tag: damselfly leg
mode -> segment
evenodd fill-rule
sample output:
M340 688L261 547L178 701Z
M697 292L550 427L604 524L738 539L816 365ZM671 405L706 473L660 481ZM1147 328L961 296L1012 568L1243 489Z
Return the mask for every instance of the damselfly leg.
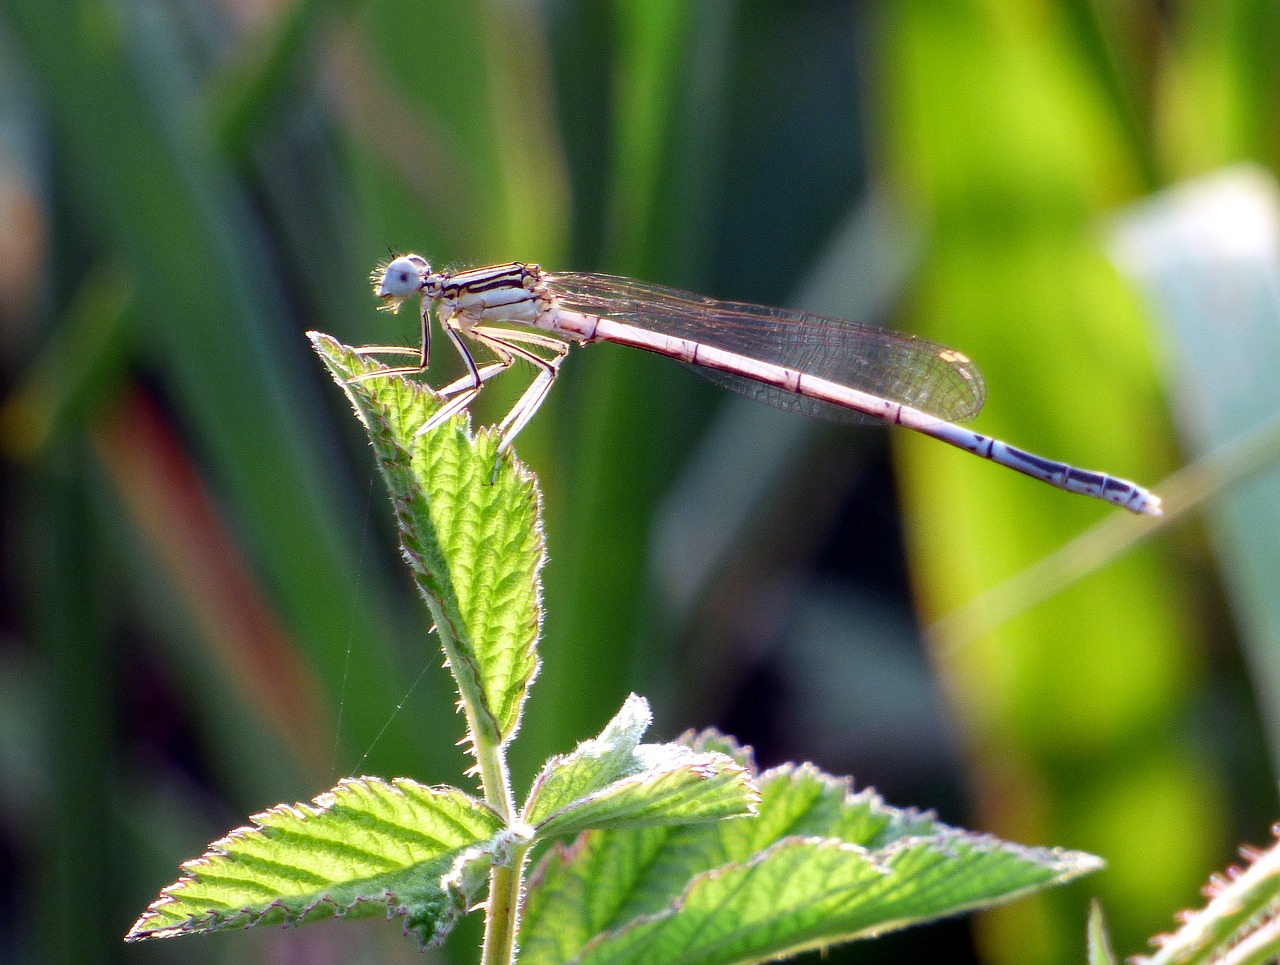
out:
M500 443L497 452L502 453L531 419L545 399L564 359L568 356L569 346L565 341L536 333L498 329L476 326L471 333L480 338L496 352L506 351L529 362L540 369L539 373L499 425ZM515 343L539 346L554 353L548 360Z

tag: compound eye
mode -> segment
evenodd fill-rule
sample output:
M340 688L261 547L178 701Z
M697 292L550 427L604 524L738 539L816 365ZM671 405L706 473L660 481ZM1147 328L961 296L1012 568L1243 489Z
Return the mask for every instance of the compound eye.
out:
M415 256L404 256L395 259L386 266L377 289L378 296L385 299L403 299L411 296L420 290L423 279L422 271L426 267L425 262Z

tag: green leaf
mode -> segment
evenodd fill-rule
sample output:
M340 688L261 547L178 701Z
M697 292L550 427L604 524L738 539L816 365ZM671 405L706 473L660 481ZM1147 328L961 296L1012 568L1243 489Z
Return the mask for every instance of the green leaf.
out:
M1021 893L1059 883L1101 866L1097 858L1077 852L1024 848L942 825L926 815L890 808L870 791L851 793L848 783L804 765L780 768L762 776L758 817L706 825L619 831L593 831L545 856L531 879L521 937L524 965L558 962L748 962L788 955L1003 901Z
M350 379L386 369L321 333L311 333L313 344L364 423L391 494L404 556L435 620L440 639L475 730L489 743L506 743L516 731L527 690L539 667L535 646L541 626L540 571L545 557L538 495L532 475L512 459L503 458L494 477L498 437L488 429L472 434L466 416L455 417L420 438L414 434L441 405L440 397L416 381L397 376Z
M678 903L654 918L642 919L592 942L577 962L735 962L764 960L878 934L913 923L982 906L1044 884L1054 872L1059 879L1072 873L1069 862L1054 867L1055 856L1018 851L1012 847L959 834L945 838L909 840L888 854L875 854L834 839L785 839L753 861L700 875Z
M1117 962L1100 903L1096 900L1091 903L1087 933L1088 965L1117 965Z
M549 816L537 829L540 838L561 837L591 828L612 828L683 824L752 815L759 796L746 770L725 755L698 753L677 745L641 745L637 750L637 758L644 762L642 773L619 781Z
M582 742L573 753L550 759L536 779L524 812L524 821L535 827L540 837L560 837L590 828L667 825L716 820L753 813L758 796L746 768L727 754L672 744L642 745L638 743L652 719L647 701L632 694L598 738Z
M414 932L421 943L439 942L470 904L484 880L493 852L502 842L502 819L487 805L453 788L431 788L403 778L390 782L368 777L344 780L309 804L281 805L253 816L253 826L240 828L211 845L207 854L184 865L185 875L164 891L127 933L128 942L260 925L295 924L331 917L405 916L405 932Z
M652 713L646 700L632 693L597 738L581 742L572 754L555 756L546 763L535 780L523 812L523 820L532 825L539 824L552 814L600 790L615 781L632 776L642 769L643 765L636 753L641 738L652 722Z

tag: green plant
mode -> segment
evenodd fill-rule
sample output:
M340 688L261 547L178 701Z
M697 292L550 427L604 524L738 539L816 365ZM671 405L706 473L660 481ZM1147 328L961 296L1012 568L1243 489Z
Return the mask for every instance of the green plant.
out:
M1178 917L1181 925L1175 933L1157 936L1151 942L1158 949L1153 955L1132 958L1133 965L1197 965L1210 962L1226 965L1259 965L1276 961L1280 953L1280 845L1274 842L1265 852L1248 846L1241 849L1245 866L1229 868L1223 875L1213 875L1203 890L1209 900L1203 909L1183 912ZM1116 960L1100 907L1095 903L1091 912L1088 933L1089 960L1092 965L1115 965Z
M440 405L439 397L411 379L376 374L384 368L324 335L314 334L314 346L364 422L392 498L403 554L429 608L457 690L482 797L451 787L427 787L409 779L347 778L309 804L276 806L217 842L151 905L127 936L132 940L331 917L398 916L423 945L440 941L487 890L484 963L514 962L518 945L524 962L753 962L822 947L985 906L1096 870L1101 861L1081 852L1023 847L943 825L930 815L886 806L875 794L802 763L758 773L747 749L712 731L661 744L640 743L652 719L646 702L633 694L599 736L545 763L521 807L515 805L505 758L538 668L543 542L536 481L518 462L505 456L494 474L498 438L488 429L472 434L467 416L458 416L419 439L414 433ZM537 846L548 845L533 873L524 873Z

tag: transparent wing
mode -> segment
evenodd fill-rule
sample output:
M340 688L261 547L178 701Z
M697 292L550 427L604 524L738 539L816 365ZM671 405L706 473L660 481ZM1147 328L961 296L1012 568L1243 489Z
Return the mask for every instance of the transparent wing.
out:
M726 302L622 277L591 273L548 273L544 276L561 304L567 308L713 346L818 377L916 408L953 423L975 417L985 401L985 382L976 366L964 354L928 340L825 316L744 303ZM848 422L873 421L844 408L749 379L694 366L694 370L713 381L773 406Z

